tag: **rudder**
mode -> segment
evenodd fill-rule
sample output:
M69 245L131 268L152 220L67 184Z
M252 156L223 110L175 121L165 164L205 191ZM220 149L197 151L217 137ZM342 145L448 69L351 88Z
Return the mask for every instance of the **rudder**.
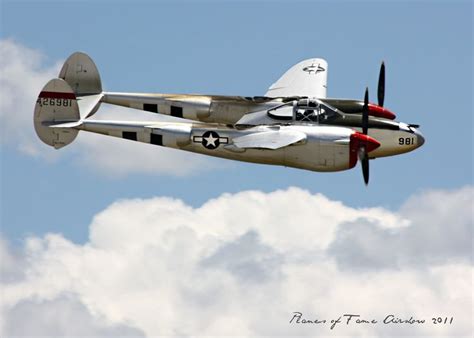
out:
M75 94L78 98L78 102L81 118L81 119L85 119L96 113L100 106L103 97L101 79L97 67L91 58L86 54L82 52L75 52L66 59L60 72L58 77L67 82Z
M86 54L82 52L76 52L71 55L68 58L65 62L58 77L64 80L69 84L76 96L82 96L100 94L102 91L101 79L97 68L92 59Z
M76 96L70 85L64 79L52 79L45 85L40 93L36 102L34 114L34 124L35 130L39 138L46 144L58 149L72 142L78 134L78 130L71 128L58 128L52 126L64 123L77 122L80 120L79 108L77 102Z

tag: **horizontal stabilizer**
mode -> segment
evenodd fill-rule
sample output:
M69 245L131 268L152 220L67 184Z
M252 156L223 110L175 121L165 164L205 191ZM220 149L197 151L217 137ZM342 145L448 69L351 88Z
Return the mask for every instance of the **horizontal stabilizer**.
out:
M81 124L82 126L83 121L79 120L80 121L66 122L59 122L61 121L56 122L53 124L51 124L47 122L43 122L43 125L48 127L51 128L75 128L80 126Z
M104 95L103 93L99 94L77 97L77 101L81 117L81 119L85 119L91 116L99 109L101 101Z
M306 139L306 134L302 132L285 130L280 131L267 131L243 136L233 139L233 143L236 147L245 149L246 148L277 149L282 148Z

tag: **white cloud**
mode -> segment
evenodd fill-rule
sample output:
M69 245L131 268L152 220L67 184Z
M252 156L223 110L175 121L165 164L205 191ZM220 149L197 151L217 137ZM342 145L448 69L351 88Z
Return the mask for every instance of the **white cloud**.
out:
M419 196L414 196L404 203L398 214L402 217L411 221L411 226L387 231L382 229L372 222L363 220L346 224L339 230L338 237L331 245L331 252L340 265L353 269L370 267L379 268L404 265L425 265L429 262L436 263L451 259L472 261L473 215L473 198L471 186L453 191L429 191Z
M23 273L12 279L2 277L2 335L8 336L23 333L11 325L11 321L45 305L48 313L68 311L88 318L79 332L108 332L130 334L144 332L147 336L170 335L314 336L318 335L381 336L470 336L472 316L472 253L465 248L465 237L472 241L472 215L473 187L468 187L454 191L431 191L412 196L397 213L381 208L359 210L297 188L269 193L251 191L223 195L195 209L178 200L163 198L119 200L95 216L90 226L90 238L86 244L75 244L58 234L49 234L42 238L32 237L26 241L19 264ZM363 318L381 320L390 313L407 320L410 316L428 321L424 325L340 324L333 330L327 325L289 324L293 311L301 311L306 319L333 319L347 313L360 314ZM433 325L432 316L455 317L452 325ZM47 316L39 316L33 326L47 330ZM74 328L57 325L51 333L74 333ZM12 256L3 243L0 251ZM415 254L420 256L413 262L408 258ZM437 236L429 234L432 225ZM344 247L351 253L343 256ZM350 227L361 231L350 231Z
M49 66L45 66L46 57L38 51L26 47L12 40L0 40L0 116L2 136L2 143L11 143L16 145L20 151L33 156L39 156L42 152L40 142L33 142L36 137L33 126L33 113L36 99L41 89L51 78L56 77L59 72L60 66L58 62ZM54 157L51 153L43 155L48 158Z
M0 40L0 119L2 136L1 143L16 147L22 153L48 160L68 160L72 159L87 167L109 176L119 176L131 173L136 173L156 175L191 175L195 172L221 166L220 162L194 154L170 149L82 132L78 136L74 143L65 148L58 151L42 143L35 134L33 124L33 112L36 99L43 86L51 79L57 76L63 61L58 61L50 66L45 66L46 58L41 52L24 46L13 40ZM159 120L160 117L139 111L117 107L103 106L94 118L108 117L112 119L137 120Z
M122 324L116 325L110 324L105 320L99 316L92 315L86 307L72 295L63 295L53 300L29 300L21 301L8 311L4 320L5 325L4 330L8 335L35 337L144 337L144 333L138 329Z

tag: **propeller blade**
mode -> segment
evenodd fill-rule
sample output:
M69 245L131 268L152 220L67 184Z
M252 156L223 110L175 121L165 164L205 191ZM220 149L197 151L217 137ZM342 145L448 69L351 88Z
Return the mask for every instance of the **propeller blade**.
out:
M364 100L364 104L362 114L362 133L366 135L367 135L368 129L368 116L369 112L368 103L368 88L366 88Z
M384 62L382 62L379 75L378 86L378 105L381 107L383 107L384 103L385 89L385 67Z
M361 145L358 151L358 156L361 163L363 174L365 184L368 185L369 179L369 160L366 147L365 145Z
M361 160L363 175L365 184L368 185L369 179L369 160L367 156L366 156Z

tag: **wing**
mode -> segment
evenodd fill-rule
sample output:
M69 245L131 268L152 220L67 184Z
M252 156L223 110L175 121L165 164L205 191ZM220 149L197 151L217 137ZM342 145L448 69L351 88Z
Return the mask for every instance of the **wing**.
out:
M236 147L246 149L244 148L277 149L282 148L306 139L306 134L302 132L294 131L282 131L278 130L276 131L267 131L250 134L244 136L238 137L233 139L233 143Z
M327 73L328 63L323 59L317 58L313 58L302 61L291 68L269 88L265 96L272 97L279 97L302 96L321 98L326 98L327 86Z

